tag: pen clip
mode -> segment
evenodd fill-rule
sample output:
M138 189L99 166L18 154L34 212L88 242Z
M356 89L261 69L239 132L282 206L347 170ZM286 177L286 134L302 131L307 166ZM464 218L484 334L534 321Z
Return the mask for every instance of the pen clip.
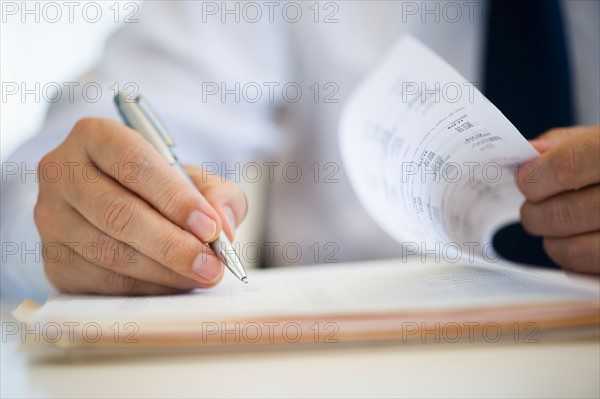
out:
M135 98L137 102L140 110L145 114L147 118L162 138L165 143L168 147L173 147L175 143L172 138L167 131L162 122L154 112L146 100L140 95Z

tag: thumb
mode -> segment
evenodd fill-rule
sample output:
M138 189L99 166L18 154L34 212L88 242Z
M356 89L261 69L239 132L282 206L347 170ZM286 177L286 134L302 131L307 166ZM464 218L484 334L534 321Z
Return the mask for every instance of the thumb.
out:
M554 128L547 131L538 136L534 139L529 141L532 146L539 152L542 154L553 148L562 142L585 133L590 131L584 126L575 126L573 127L568 127Z

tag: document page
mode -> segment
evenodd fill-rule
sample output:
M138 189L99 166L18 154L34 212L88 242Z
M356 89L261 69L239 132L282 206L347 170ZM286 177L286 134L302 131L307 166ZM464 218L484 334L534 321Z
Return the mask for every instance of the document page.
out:
M470 340L493 328L495 336L513 339L516 331L531 334L579 329L584 332L598 324L598 285L587 281L571 281L563 276L558 280L510 267L504 269L492 266L437 263L422 263L418 260L402 263L398 259L389 261L258 270L249 274L250 284L240 284L233 276L227 275L222 283L208 291L199 289L185 295L137 297L57 296L27 316L27 304L22 304L13 314L28 325L27 331L39 331L44 343L50 343L49 348L90 349L120 348L136 351L152 348L192 347L199 348L242 344L301 343L305 344L391 340L417 340L435 330L442 336L452 329L452 342L461 337Z
M150 297L108 297L63 295L48 301L36 314L37 321L75 320L83 322L148 320L154 322L235 320L273 318L376 315L402 312L445 311L481 308L505 307L510 305L566 303L597 298L597 290L568 281L558 282L524 271L485 266L438 263L423 264L416 259L406 263L396 260L338 265L326 265L282 268L274 270L256 270L249 274L249 284L241 284L235 277L227 275L222 283L209 290L196 290L186 295Z
M517 165L539 155L536 151L500 111L480 93L478 89L443 60L415 39L407 35L398 42L378 69L362 83L345 107L340 123L340 144L345 166L351 182L364 207L388 234L411 250L411 245L420 251L434 250L442 244L447 258L461 258L472 262L482 258L496 259L489 242L495 229L517 218L519 206L523 199L514 183L514 172Z

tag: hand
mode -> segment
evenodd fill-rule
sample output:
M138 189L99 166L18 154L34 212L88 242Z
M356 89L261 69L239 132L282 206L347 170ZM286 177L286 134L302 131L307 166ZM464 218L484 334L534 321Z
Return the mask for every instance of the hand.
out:
M232 240L235 229L245 215L247 207L244 194L235 186L216 177L204 175L202 169L186 167L197 188L188 183L134 130L111 120L90 118L79 121L62 144L42 158L38 168L39 194L34 214L35 222L41 236L45 270L48 279L59 290L70 293L91 293L128 295L169 294L217 285L224 272L223 265L206 243L214 240L223 228Z
M543 244L546 252L553 261L567 269L584 273L600 274L600 125L552 129L531 142L542 155L531 162L520 166L518 173L518 187L526 197L526 201L521 208L521 221L526 231L533 235L544 237Z

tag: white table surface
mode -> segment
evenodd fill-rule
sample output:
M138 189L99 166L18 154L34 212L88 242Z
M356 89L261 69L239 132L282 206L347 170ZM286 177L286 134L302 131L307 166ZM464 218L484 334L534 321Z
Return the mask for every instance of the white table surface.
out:
M22 351L18 336L4 338L1 347L1 398L32 397L78 398L141 397L362 397L596 397L600 397L600 344L597 338L561 341L541 339L539 343L452 343L406 344L351 347L333 346L322 348L235 352L77 360L49 360L37 359ZM13 304L3 303L3 322L13 322L7 311Z

